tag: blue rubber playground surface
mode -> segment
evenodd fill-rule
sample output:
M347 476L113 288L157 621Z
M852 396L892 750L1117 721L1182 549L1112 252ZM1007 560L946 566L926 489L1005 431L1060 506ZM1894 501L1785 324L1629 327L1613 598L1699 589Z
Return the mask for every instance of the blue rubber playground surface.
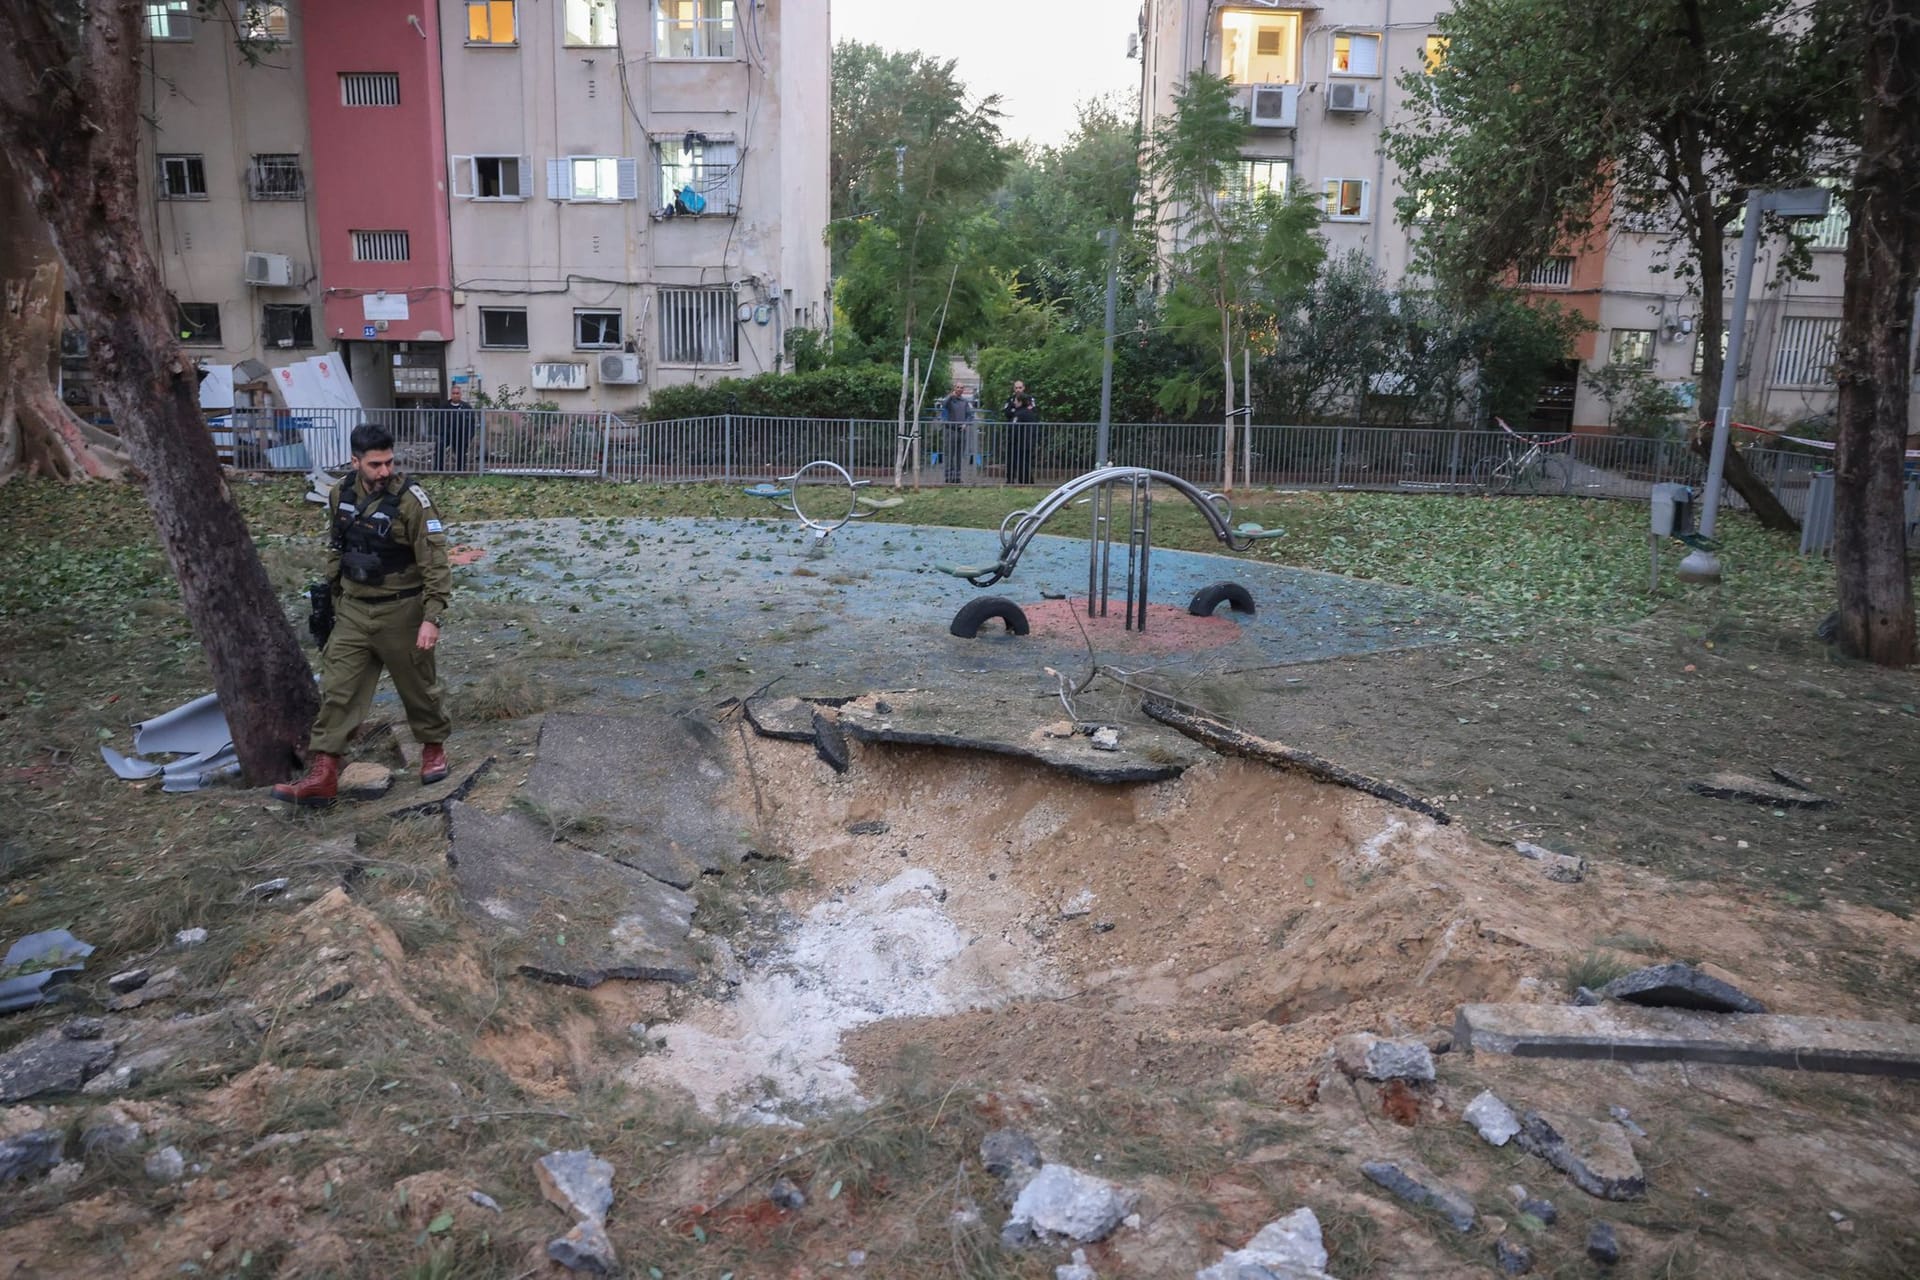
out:
M1012 638L994 622L975 639L954 638L947 630L954 613L969 600L991 593L1063 618L1066 606L1045 604L1046 597L1086 597L1088 542L1075 537L1036 536L1011 578L985 591L934 569L936 563L985 565L998 557L998 535L992 531L906 525L849 525L820 548L812 534L790 520L660 519L489 521L461 526L461 543L485 550L481 560L457 570L456 590L493 602L531 607L543 621L588 639L626 637L612 678L643 688L726 674L786 675L789 691L849 683L861 688L930 687L953 675L1024 672L1085 661L1089 640L1076 629ZM1172 672L1219 673L1441 643L1452 640L1458 613L1451 602L1422 592L1281 566L1249 555L1152 551L1151 602L1181 611L1202 586L1235 581L1252 592L1258 616L1232 618L1223 606L1204 647L1167 649L1167 631L1186 621L1166 618L1144 646L1118 631L1126 548L1113 554L1111 620L1092 638L1102 661Z

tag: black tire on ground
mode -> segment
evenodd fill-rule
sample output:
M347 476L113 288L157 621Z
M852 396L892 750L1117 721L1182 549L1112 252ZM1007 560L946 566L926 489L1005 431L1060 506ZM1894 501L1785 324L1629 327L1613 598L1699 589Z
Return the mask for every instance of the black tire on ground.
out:
M1019 636L1029 635L1029 622L1023 610L1010 599L999 596L986 596L969 601L955 615L950 625L950 634L962 638L976 638L983 624L992 619L999 619L1003 621L1009 634Z
M1215 613L1219 605L1224 602L1229 605L1233 613L1254 616L1257 612L1255 604L1248 590L1239 584L1231 582L1219 582L1203 588L1195 594L1189 606L1189 613L1194 616L1209 616Z

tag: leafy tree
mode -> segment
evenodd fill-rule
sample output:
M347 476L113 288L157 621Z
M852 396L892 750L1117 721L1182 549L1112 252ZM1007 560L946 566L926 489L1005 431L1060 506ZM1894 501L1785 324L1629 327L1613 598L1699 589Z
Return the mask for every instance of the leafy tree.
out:
M1916 290L1920 290L1920 0L1856 0L1830 5L1826 18L1840 31L1845 65L1857 69L1850 90L1860 107L1858 158L1849 194L1852 232L1846 254L1844 315L1835 364L1838 388L1834 559L1838 590L1838 641L1844 653L1888 666L1906 666L1917 659L1914 597L1905 536L1903 450L1910 427L1911 362Z
M1319 220L1318 204L1301 195L1227 198L1249 127L1235 107L1232 85L1225 79L1196 71L1186 81L1152 142L1149 171L1155 186L1156 215L1173 236L1172 283L1163 303L1165 328L1176 340L1204 354L1221 375L1225 465L1222 487L1231 490L1236 383L1235 358L1244 351L1269 352L1278 338L1277 301L1310 281L1324 257L1324 245L1314 229ZM1172 377L1161 387L1160 402L1170 412L1191 413L1206 399L1211 379L1196 372Z
M1002 286L992 273L984 249L996 232L983 207L1007 171L997 96L972 101L951 60L938 60L918 52L892 53L869 44L841 40L834 51L831 165L837 305L862 340L871 344L912 340L917 348L930 348L945 309L944 341L965 341L981 329L991 300Z
M1588 385L1607 406L1609 429L1620 434L1648 438L1663 438L1671 434L1685 406L1679 397L1644 368L1624 363L1609 363L1587 377Z
M221 473L200 409L195 364L180 351L173 309L141 229L138 120L145 6L132 0L48 0L0 5L0 153L31 197L32 207L63 262L107 405L144 480L160 539L181 589L183 607L204 650L243 770L256 785L288 777L317 704L311 671ZM14 221L0 235L25 235Z
M1725 325L1726 239L1750 187L1796 186L1813 178L1828 139L1822 121L1835 110L1829 42L1808 37L1797 0L1459 0L1438 24L1449 43L1444 66L1402 76L1409 111L1387 135L1388 152L1407 174L1400 214L1410 224L1422 205L1447 211L1424 227L1423 246L1434 272L1456 291L1473 297L1563 248L1588 241L1614 205L1663 219L1673 266L1699 293L1705 359L1700 400L1705 418L1714 417L1722 361L1719 339ZM1796 524L1767 487L1730 456L1727 477L1767 525L1790 529Z

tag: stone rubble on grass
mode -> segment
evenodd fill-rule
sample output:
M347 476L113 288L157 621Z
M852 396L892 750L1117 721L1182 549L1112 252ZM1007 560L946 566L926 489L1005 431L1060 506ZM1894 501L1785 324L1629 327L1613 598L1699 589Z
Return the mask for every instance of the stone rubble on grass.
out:
M1529 1196L1521 1199L1518 1203L1520 1213L1535 1219L1544 1226L1550 1226L1557 1222L1558 1214L1557 1208L1550 1200Z
M1519 1120L1509 1106L1492 1092L1483 1090L1468 1105L1462 1113L1463 1119L1475 1127L1482 1139L1496 1147L1503 1146L1520 1131Z
M577 1219L571 1230L548 1243L547 1257L570 1269L598 1275L615 1275L619 1263L603 1225L613 1200L613 1165L586 1149L550 1153L536 1162L536 1175L545 1199Z
M1364 1032L1341 1036L1334 1044L1334 1062L1341 1072L1351 1078L1363 1078L1375 1081L1401 1080L1432 1083L1436 1076L1431 1050L1421 1041L1410 1039L1389 1040Z
M1532 1270L1534 1259L1532 1251L1524 1244L1501 1237L1495 1241L1494 1252L1496 1263L1503 1274L1515 1276L1526 1274Z
M82 1130L80 1140L83 1155L88 1157L125 1151L138 1145L144 1136L144 1127L116 1107L107 1107L99 1114L95 1122Z
M148 1178L155 1182L166 1184L180 1181L186 1170L185 1158L176 1147L170 1145L149 1153L144 1162L144 1170Z
M177 993L182 978L178 966L171 966L156 973L151 973L108 1001L106 1007L109 1012L125 1012L159 1000L170 998Z
M1056 1266L1054 1274L1055 1280L1100 1280L1097 1272L1087 1264L1085 1250L1076 1248L1072 1252L1070 1262Z
M195 927L178 931L174 938L174 946L178 949L185 950L205 943L208 938L208 931L203 927Z
M1600 994L1585 986L1580 986L1576 988L1572 1002L1577 1007L1594 1007L1603 1004L1604 998Z
M1608 1109L1610 1115L1628 1134L1632 1139L1644 1139L1648 1137L1647 1131L1632 1120L1631 1113L1627 1108L1617 1105L1610 1105Z
M1116 752L1120 751L1119 740L1119 729L1112 727L1102 727L1093 731L1091 735L1091 745L1094 750L1109 752Z
M108 1070L102 1071L85 1082L81 1089L82 1094L93 1096L105 1096L124 1092L143 1082L159 1070L170 1064L174 1055L172 1049L157 1047L148 1049L119 1060Z
M1835 801L1828 797L1797 786L1767 781L1736 773L1723 772L1690 781L1686 784L1690 791L1707 797L1748 802L1768 807L1819 809L1833 806Z
M1598 1198L1616 1200L1641 1198L1646 1192L1646 1178L1624 1130L1617 1123L1580 1120L1529 1111L1522 1118L1515 1144L1523 1151L1542 1158L1567 1175L1582 1190Z
M1455 1229L1461 1232L1471 1231L1477 1215L1468 1199L1429 1174L1417 1178L1392 1162L1372 1161L1362 1165L1361 1171L1367 1179L1386 1189L1404 1201L1419 1207L1432 1207Z
M58 1128L43 1128L19 1133L0 1141L0 1186L19 1179L38 1177L59 1164L64 1157L65 1131Z
M145 986L151 977L150 969L136 968L110 976L107 980L108 989L117 994L125 994Z
M1564 883L1578 883L1583 880L1588 868L1584 859L1576 855L1564 854L1527 841L1514 841L1513 848L1521 856L1541 864L1542 871L1549 880Z
M1766 1013L1766 1006L1730 984L1700 972L1687 964L1675 962L1643 968L1614 979L1600 990L1602 996L1648 1007L1680 1008L1719 1013Z
M57 1029L49 1029L0 1055L0 1103L15 1103L46 1095L78 1091L86 1081L109 1065L117 1053L117 1041L101 1039L72 1040Z
M1022 1247L1038 1238L1059 1237L1082 1243L1095 1243L1109 1236L1131 1212L1136 1194L1063 1164L1044 1163L1016 1196L1010 1216L1002 1231L1002 1242L1010 1247Z
M1196 1272L1195 1280L1330 1280L1325 1269L1328 1259L1319 1222L1311 1208L1302 1207L1264 1227L1241 1249L1226 1253L1217 1263Z
M382 765L365 761L358 761L345 766L338 779L338 790L344 798L359 800L378 799L391 789L393 779L392 770Z
M807 1199L803 1191L789 1179L783 1177L776 1180L771 1186L768 1192L768 1200L777 1207L784 1210L796 1211L805 1207Z
M496 1199L474 1188L468 1192L468 1198L473 1204L497 1214L503 1213Z
M1604 1266L1610 1266L1618 1262L1620 1255L1615 1229L1611 1223L1599 1220L1592 1225L1587 1238L1586 1251L1589 1258Z
M278 877L250 885L242 891L241 898L246 901L260 902L269 900L285 892L290 887L290 879L286 877Z
M1003 1202L1011 1205L1042 1165L1043 1160L1037 1146L1029 1136L1014 1129L999 1129L988 1133L981 1143L980 1158L987 1172L1001 1180Z
M1090 888L1083 888L1062 906L1059 914L1061 919L1073 919L1091 915L1097 898Z

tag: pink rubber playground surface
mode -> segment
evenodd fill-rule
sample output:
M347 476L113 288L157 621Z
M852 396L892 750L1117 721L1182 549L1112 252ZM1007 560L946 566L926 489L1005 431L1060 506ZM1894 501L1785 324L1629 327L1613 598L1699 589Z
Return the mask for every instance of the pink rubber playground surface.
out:
M1110 598L1108 616L1087 618L1085 598L1022 603L1033 636L1061 644L1078 643L1083 633L1101 652L1173 653L1202 651L1230 646L1241 637L1241 622L1223 606L1214 616L1196 617L1177 605L1148 603L1145 633L1126 631L1123 600Z

